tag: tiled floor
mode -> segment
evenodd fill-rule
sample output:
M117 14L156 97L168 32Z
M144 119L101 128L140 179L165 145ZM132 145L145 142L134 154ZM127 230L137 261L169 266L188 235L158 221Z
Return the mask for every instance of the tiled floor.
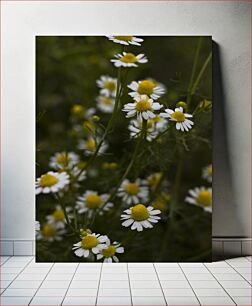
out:
M131 263L108 264L92 263L88 264L82 263L35 263L34 257L26 257L1 257L1 296L0 305L101 305L180 305L251 305L251 257L243 257L212 263Z

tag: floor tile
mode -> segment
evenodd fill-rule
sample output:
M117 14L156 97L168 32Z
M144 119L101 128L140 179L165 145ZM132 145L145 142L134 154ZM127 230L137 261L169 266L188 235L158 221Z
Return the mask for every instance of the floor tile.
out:
M194 288L195 295L196 294L199 298L199 296L203 296L207 297L209 296L214 297L223 296L227 296L227 293L221 288L206 288L208 289L204 288L205 289L199 288Z
M70 280L71 280L73 276L72 274L53 274L49 273L46 277L46 280L51 280L58 281L67 280L65 281Z
M216 279L219 280L236 280L240 281L244 280L239 274L235 273L231 273L225 274L225 273L223 274L215 274Z
M103 274L105 275L101 275L101 280L110 280L115 281L115 280L119 281L124 280L128 280L128 274ZM136 276L139 276L139 274L136 274ZM142 275L140 274L140 276L144 276Z
M235 305L235 304L232 300L232 299L227 296L225 297L198 297L199 300L202 306L207 305L211 306L216 305L218 306L222 305L229 305L227 306Z
M110 289L106 288L100 288L98 294L100 296L113 296L115 297L120 296L125 297L130 296L130 289L128 288L114 288Z
M35 293L37 289L35 288L18 289L11 289L7 288L4 292L2 296L10 296L8 297L17 296L21 296L19 297L26 296L33 296Z
M166 305L165 299L162 297L156 296L158 297L149 297L151 296L145 297L146 296L142 297L134 296L132 297L133 303L133 305L145 306L150 305L152 306L155 305L161 306Z
M202 273L198 274L187 274L186 276L189 281L194 280L206 281L211 280L215 280L215 278L209 273Z
M100 274L75 274L73 280L99 280L100 278ZM109 279L111 280L111 277L113 281L113 275L111 276L110 274L108 278ZM72 276L70 278L70 274L69 277L70 279ZM66 276L65 274L64 278Z
M3 267L5 266L1 267L1 274L17 274L21 272L23 268L19 267Z
M207 281L191 280L190 279L190 283L193 288L221 288L221 286L217 281L213 280Z
M181 297L183 296L177 297L167 297L167 296L165 297L168 305L175 305L184 306L189 305L191 306L196 305L200 305L199 302L196 297Z
M20 281L17 280L13 281L11 285L8 287L11 289L21 289L38 288L40 285L42 281Z
M246 273L248 274L242 274L242 279L243 279L247 280L251 285L252 283L252 277L251 273Z
M209 271L203 266L201 267L182 267L182 269L186 275L187 274L190 273L190 274L194 273L192 274L196 273L199 274L204 273L208 273Z
M70 280L60 281L53 281L47 280L43 282L41 286L42 289L48 289L46 288L51 289L49 288L54 289L61 289L68 288L69 284L70 284Z
M106 305L110 305L108 306L114 305L118 306L120 305L127 306L132 305L130 297L98 297L97 304L97 306Z
M15 279L16 276L17 278L17 274L1 274L1 280L11 280Z
M132 280L134 281L130 281L130 286L131 288L150 289L148 288L152 289L156 289L160 288L160 284L159 284L158 280L154 281L138 281Z
M162 288L166 289L173 288L190 288L190 285L187 280L176 281L168 280L160 280Z
M150 297L163 296L162 290L160 288L158 289L148 289L131 288L131 292L132 296L146 296Z
M30 261L35 257L31 256L14 256L10 258L9 261L11 262L15 262L19 261L28 262Z
M28 263L20 261L14 262L7 261L7 262L2 265L2 267L8 268L6 267L13 268L25 268L27 264Z
M75 305L82 306L91 306L96 304L96 297L84 297L86 296L78 297L70 297L66 296L62 304L63 305L70 305L77 306Z
M46 277L45 276L44 274L29 274L23 273L19 275L16 280L21 280L19 281L24 280L42 280Z
M182 280L186 280L186 279L183 273L169 273L167 274L159 274L158 276L160 281L161 280L175 280L173 281Z
M40 288L36 294L36 296L42 296L49 297L56 296L54 297L60 296L64 296L67 290L66 288L52 288L48 289L50 288L43 289L45 288Z
M236 269L237 268L249 268L247 269L251 270L252 264L252 263L248 261L243 261L245 262L241 261L243 262L229 262L229 263L232 267Z
M29 303L32 298L32 296L28 297L1 297L1 306L7 305L11 306L16 305L14 306L19 305L25 306L30 304Z
M252 290L251 292L251 288L227 288L226 290L230 296L251 296Z
M84 281L79 280L77 281L72 281L70 285L70 288L74 288L78 289L83 288L87 289L98 288L98 284L99 284L98 280L96 281L86 281L88 280ZM113 282L116 283L121 283L119 282Z
M30 267L26 267L23 271L22 273L31 274L31 273L34 274L45 274L43 275L47 274L50 269L49 267L47 268L38 268Z
M101 280L99 286L99 288L105 288L110 289L117 288L121 289L119 288L129 288L129 283L128 279L127 281L105 281ZM97 283L98 285L98 282ZM131 284L132 286L132 283Z
M66 295L69 296L97 296L97 294L98 288L92 288L86 289L88 288L81 289L83 288L79 289L71 288L68 290Z
M132 267L134 268L129 268L128 270L130 275L131 274L148 274L155 273L155 271L154 267L146 268L138 268Z
M31 305L38 305L40 306L45 305L45 306L49 305L53 305L53 306L57 305L61 305L63 298L63 296L52 297L44 296L35 296L32 300L30 304Z
M184 289L178 288L180 289L176 288L172 288L167 289L163 289L164 295L167 296L185 296L183 297L190 296L195 296L194 292L191 289L187 288L182 288Z
M170 267L164 268L156 268L156 270L158 274L173 273L183 273L179 266L177 267L172 267L168 268Z
M233 268L229 267L223 267L225 268L219 267L209 267L210 272L214 274L230 274L235 273L235 270Z
M12 281L10 280L2 280L1 278L0 286L1 284L1 288L6 288L10 285Z

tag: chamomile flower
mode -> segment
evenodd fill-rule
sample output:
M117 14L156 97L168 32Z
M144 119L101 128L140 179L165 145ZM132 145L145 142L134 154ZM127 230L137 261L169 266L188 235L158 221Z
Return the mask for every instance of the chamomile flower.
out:
M164 106L162 105L157 102L155 102L146 95L142 95L135 98L135 102L124 105L123 111L127 113L126 118L130 118L136 116L140 119L144 119L146 120L155 118L155 116L154 111L159 110Z
M207 182L211 183L212 181L212 164L209 165L203 168L202 172L202 176L206 181L207 179Z
M212 188L201 187L197 187L188 191L189 195L185 199L185 201L191 204L201 207L206 211L208 212L212 212Z
M108 200L109 196L108 194L103 194L99 195L98 192L94 191L88 190L82 196L78 197L76 204L76 208L77 210L80 214L88 212L88 217L91 217L93 213L96 209L98 209L103 206L106 201ZM102 215L104 211L108 211L109 209L113 207L113 203L109 202L102 208L102 210L98 213Z
M150 223L157 223L160 218L158 215L162 212L159 210L154 210L152 206L150 206L146 207L146 206L142 204L138 204L126 210L124 210L124 214L121 215L121 220L123 220L122 226L127 227L131 226L131 230L137 230L138 232L143 231L144 228L153 228L153 225Z
M193 117L191 114L183 113L183 108L181 107L177 108L175 108L175 111L174 111L170 109L165 109L165 113L161 113L160 116L166 118L167 118L172 121L176 122L176 128L177 130L181 130L182 132L187 131L187 132L191 129L194 124L193 121L192 121L187 118L191 118Z
M157 115L153 118L148 120L148 124L150 125L151 124L154 126L156 131L161 132L165 131L167 129L168 125L168 121L160 116L161 115Z
M109 76L101 76L99 80L96 81L97 84L100 89L101 87L100 94L102 95L114 97L116 96L117 80L116 78L113 78Z
M87 235L83 237L81 241L73 245L73 249L76 256L81 257L85 257L86 259L89 255L94 254L98 254L100 251L104 246L108 240L108 236L93 233L91 234L87 234Z
M148 176L147 179L148 185L152 188L156 187L159 183L162 177L162 173L161 172L157 172L155 173L154 173Z
M97 105L98 109L105 113L112 113L114 109L115 101L115 99L111 97L103 95L104 96L98 96L97 99Z
M133 91L128 94L132 97L135 98L136 98L140 95L146 95L154 100L156 100L162 96L166 91L165 86L160 83L154 82L156 81L149 79L145 79L147 80L137 81L139 82L134 81L129 84L128 87L129 88Z
M128 125L128 129L130 132L130 137L132 138L136 138L141 135L142 129L142 120L140 119L132 120L131 119L129 126ZM154 139L158 136L158 132L156 131L155 130L154 126L152 125L150 120L148 120L147 125L146 136L146 140L151 142Z
M125 248L121 247L120 243L116 242L113 242L111 245L109 238L106 243L106 245L104 245L100 251L101 252L97 254L97 260L104 259L103 262L106 263L119 262L119 260L117 256L116 257L116 253L120 254L124 253L124 249Z
M96 138L90 137L86 140L81 140L79 143L78 147L80 150L84 150L84 154L89 155L93 155L95 152L100 141L100 139ZM107 150L108 146L105 142L103 142L99 149L98 155L101 155Z
M57 228L55 229L60 229L65 228L66 222L65 215L63 209L58 205L57 205L54 211L51 215L46 216L47 222L48 224L52 224ZM66 211L69 219L71 219L73 218L73 214L71 214L72 208L70 207L66 207Z
M50 159L50 164L49 162L50 167L57 170L60 169L68 168L70 169L79 162L79 157L76 153L72 152L56 152Z
M66 232L66 230L61 228L57 228L54 224L45 223L47 224L44 224L39 232L37 232L36 237L37 240L45 240L51 242L56 241L60 241L64 238L62 237Z
M139 62L140 64L147 63L148 61L144 54L141 54L135 55L132 53L128 53L124 52L121 54L114 55L116 59L112 59L111 62L115 64L113 65L116 67L124 67L128 68L133 67L138 67Z
M65 172L59 172L61 173L50 171L45 174L41 175L41 177L37 178L35 185L36 189L36 194L45 193L55 193L63 189L70 183L70 179L68 174Z
M135 182L132 182L127 179L124 180L121 185L118 191L117 195L123 199L121 200L127 204L127 205L140 203L138 202L142 201L146 201L148 197L149 191L147 186L146 185L146 181L138 178Z
M133 36L128 36L130 35L125 36L121 35L122 36L107 36L108 39L116 43L124 45L132 45L141 46L141 42L143 42L143 39Z
M80 182L86 179L87 175L86 169L85 171L84 168L85 168L87 163L83 161L80 161L79 163L75 165L71 171L71 173L76 179L77 177L77 181Z

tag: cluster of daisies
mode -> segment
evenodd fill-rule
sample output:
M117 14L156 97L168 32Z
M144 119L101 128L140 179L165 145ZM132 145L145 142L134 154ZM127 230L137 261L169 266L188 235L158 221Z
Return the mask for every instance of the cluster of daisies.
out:
M187 103L179 102L174 110L166 107L157 101L166 93L166 87L162 84L153 79L147 78L138 81L134 81L127 85L131 102L124 105L122 109L129 121L128 128L131 138L136 138L142 135L143 126L145 126L145 136L147 141L152 141L157 138L159 134L167 130L168 126L173 123L176 129L182 132L188 132L193 126L192 115L185 112ZM166 211L170 196L162 192L154 201L150 202L150 194L160 182L162 173L153 173L144 179L138 178L136 180L124 179L117 191L115 196L121 199L122 204L121 219L121 225L129 228L133 231L141 232L147 229L151 229L161 218L161 211ZM74 152L57 152L50 159L49 166L51 170L36 179L36 194L54 194L56 198L64 196L65 192L69 190L71 186L80 187L81 182L85 180L88 174L85 169L86 163ZM108 150L108 144L99 134L96 123L99 119L94 108L85 109L81 104L75 104L71 110L74 120L79 118L82 124L76 123L73 130L81 136L77 146L87 157L103 155ZM119 242L111 242L108 236L94 233L88 229L80 229L80 235L81 241L73 245L73 250L77 257L91 258L108 262L119 262L118 255L124 253L124 249ZM46 223L42 225L36 223L36 236L38 240L55 241L60 241L66 233L66 224L74 218L72 207L62 207L57 205L52 213L46 217ZM101 215L114 207L111 196L106 193L101 193L95 190L87 190L82 194L78 194L74 206L78 215L84 214L89 221L97 215ZM120 86L117 79L107 75L103 75L96 82L100 92L96 100L98 110L105 113L113 113ZM189 195L184 199L188 203L202 207L207 211L211 211L212 203L212 191L210 187L199 187L189 190ZM116 55L111 61L116 68L132 68L149 61L144 54L136 54L129 52L124 52ZM125 46L140 46L144 39L133 36L108 36L109 40ZM202 175L207 182L211 184L212 169L209 165L203 171ZM114 170L118 168L118 164L105 162L101 168L105 170Z

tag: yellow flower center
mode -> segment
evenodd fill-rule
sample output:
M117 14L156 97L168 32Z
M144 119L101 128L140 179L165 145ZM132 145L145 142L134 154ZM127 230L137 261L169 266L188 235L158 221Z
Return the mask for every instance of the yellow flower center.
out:
M161 117L158 115L156 115L156 117L152 119L154 122L155 123L157 123L161 121Z
M115 90L116 86L115 82L111 81L105 81L104 83L104 87L110 91L111 92L113 92Z
M87 149L90 151L95 151L96 147L96 143L95 139L91 138L87 140L86 145Z
M128 183L124 188L125 192L129 194L130 195L134 195L138 194L139 190L139 186L135 183Z
M187 105L185 102L181 101L177 102L176 105L178 107L183 107L181 108L186 109Z
M61 221L65 219L65 216L63 210L59 209L57 210L55 210L55 211L52 215L54 219L54 220L59 221Z
M148 182L151 187L152 187L156 186L159 182L161 178L161 173L156 173L154 174L149 176L148 178Z
M62 165L67 165L71 159L69 155L65 153L61 153L63 154L58 155L56 159L58 161L56 162Z
M89 132L89 133L94 131L95 127L93 123L89 121L84 121L83 126L86 131Z
M86 198L86 206L90 209L94 209L98 208L101 204L102 202L101 197L96 194L89 194Z
M102 165L103 169L106 170L116 170L118 168L118 164L114 162L108 163L110 162L104 162Z
M206 190L200 192L199 193L196 200L198 204L205 206L210 206L212 203L212 193Z
M135 109L139 112L143 112L149 110L151 110L151 105L148 98L144 99L146 100L140 100L140 101L136 103Z
M133 53L126 53L126 54L122 56L120 60L123 62L128 63L136 63L138 61L136 57Z
M86 236L82 239L81 244L82 248L85 249L91 249L97 246L99 243L98 239L94 236L89 235L87 236Z
M119 40L127 42L132 40L133 36L115 36L113 37Z
M84 169L86 167L87 163L87 162L84 161L80 161L77 165L78 168L80 169Z
M52 237L56 235L56 231L54 227L50 224L46 224L43 226L42 233L44 237Z
M211 176L212 176L212 165L209 165L208 170L207 168L208 172L208 175Z
M153 82L149 80L144 80L140 82L138 86L138 90L137 90L139 94L144 95L142 94L151 95L153 93L155 86L154 82Z
M108 97L104 97L101 99L101 103L105 105L111 106L112 104L112 99Z
M185 120L185 116L183 112L178 111L171 114L172 119L173 118L178 122L184 122Z
M39 185L42 187L50 187L54 185L59 181L58 178L50 174L44 174L43 176L42 174L40 181L39 180Z
M132 219L134 219L136 221L143 221L147 219L148 219L149 215L149 212L147 208L142 204L139 204L135 205L135 206L131 208L131 215Z
M102 255L104 255L104 257L111 257L115 255L116 249L114 246L111 245L109 246L101 251Z
M82 105L76 104L72 107L72 110L71 108L72 113L77 114L81 113L84 109Z
M153 208L156 209L160 210L161 211L165 211L167 206L165 202L161 200L156 200L153 205Z

